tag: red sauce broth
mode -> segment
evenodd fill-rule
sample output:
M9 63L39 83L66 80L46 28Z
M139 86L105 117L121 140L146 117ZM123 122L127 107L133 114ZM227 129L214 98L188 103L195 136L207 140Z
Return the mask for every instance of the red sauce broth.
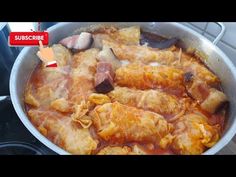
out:
M153 145L152 144L153 148L150 148L150 143L144 142L139 143L135 142L131 142L122 144L112 144L109 142L104 141L104 140L97 135L95 127L92 125L89 129L91 136L95 139L99 141L97 148L92 153L92 154L96 154L97 153L103 148L107 146L126 146L131 147L136 144L140 146L142 150L148 154L154 154L158 155L169 154L178 154L178 152L176 152L172 151L170 147L166 149L161 149L160 147ZM203 115L204 114L208 119L208 124L213 125L219 124L222 128L222 132L224 126L225 120L226 114L227 116L228 109L225 108L221 111L212 115L201 109L199 109ZM32 73L30 78L28 82L33 84L33 86L38 87L42 85L43 83L43 77L40 70L39 69L41 65L39 63ZM163 91L170 94L175 95L179 98L185 97L187 93L183 93L183 91L179 89L160 89ZM155 34L148 33L146 32L144 36L146 35L148 39L146 40L150 39L163 40L164 38ZM206 98L209 93L203 88L198 88L202 90L202 94L203 92ZM48 134L47 138L53 140L56 135L52 134ZM30 105L25 104L26 113L27 112L32 108ZM163 115L166 119L167 121L173 117L173 115ZM71 79L69 76L67 85L71 84ZM63 145L62 142L58 142L59 145ZM220 88L219 84L214 87ZM200 59L199 62L203 63L206 66ZM68 116L68 113L66 114L67 113L63 114Z

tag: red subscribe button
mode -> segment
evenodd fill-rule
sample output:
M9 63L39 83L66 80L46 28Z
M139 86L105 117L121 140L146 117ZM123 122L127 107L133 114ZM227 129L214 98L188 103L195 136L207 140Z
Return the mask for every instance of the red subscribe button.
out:
M11 32L9 36L9 45L12 46L34 46L39 45L39 41L42 41L43 46L44 45L48 45L48 32Z

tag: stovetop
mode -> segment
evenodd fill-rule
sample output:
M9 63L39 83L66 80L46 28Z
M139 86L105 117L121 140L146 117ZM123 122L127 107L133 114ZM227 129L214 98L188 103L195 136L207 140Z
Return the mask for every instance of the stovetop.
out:
M8 101L0 102L0 155L8 154L11 155L20 155L18 154L27 155L35 155L46 154L51 155L56 154L44 145L31 134L23 124L17 115L10 100Z

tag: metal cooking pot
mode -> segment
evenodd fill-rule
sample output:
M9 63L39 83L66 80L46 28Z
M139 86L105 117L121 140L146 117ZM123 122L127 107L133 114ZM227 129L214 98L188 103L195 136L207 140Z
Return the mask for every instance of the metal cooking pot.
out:
M220 23L222 31L213 43L198 33L178 23L151 23L113 23L117 26L123 26L140 25L142 29L153 32L166 37L177 37L183 41L184 46L193 48L204 53L207 57L206 64L218 75L222 82L223 89L230 101L230 106L229 115L224 132L221 139L211 148L202 154L215 154L225 146L232 139L236 132L236 96L235 92L236 88L236 68L227 56L215 45L221 38L224 32L224 26ZM19 117L28 130L39 140L48 147L59 154L70 154L54 144L40 133L32 124L27 117L23 100L23 95L26 84L32 72L35 68L39 61L35 55L38 49L37 47L25 47L21 52L17 58L12 69L10 79L10 94L13 105ZM50 45L57 42L61 39L73 33L73 31L81 27L85 27L92 24L97 24L95 23L60 23L49 28L48 30L50 38Z

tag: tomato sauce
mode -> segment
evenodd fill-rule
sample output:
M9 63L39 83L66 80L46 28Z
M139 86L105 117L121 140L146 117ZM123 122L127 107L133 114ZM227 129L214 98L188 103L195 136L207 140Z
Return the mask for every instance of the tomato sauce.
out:
M96 150L91 153L95 154L98 152L103 148L107 146L126 146L131 147L137 144L141 147L142 150L148 154L154 154L158 155L169 154L177 154L170 147L166 149L162 149L156 145L152 144L149 143L151 142L130 142L122 144L112 144L109 142L104 141L104 140L99 137L96 130L94 126L92 125L89 129L91 135L93 139L97 140L99 142ZM215 125L219 124L221 128L222 132L224 127L225 122L225 118L227 114L228 110L227 108L224 108L220 111L214 114L210 114L199 107L198 106L198 110L207 117L209 125ZM43 81L44 79L42 73L40 69L40 63L35 69L33 72L29 81L33 86L34 87L39 87L43 85ZM150 33L146 32L142 32L142 34L143 40L147 42L156 40L157 41L161 41L166 39L162 37L155 34ZM180 98L187 97L187 94L177 89L162 89L162 91L163 91L170 94L175 95L180 99ZM199 89L203 94L205 99L209 94L209 93L206 88L202 87L199 87ZM173 115L163 115L166 119L167 121L173 117ZM25 104L26 112L28 112L32 107L29 105ZM68 75L68 81L67 86L69 86L72 82L70 77ZM53 139L56 135L53 134L49 134L49 139ZM65 116L69 116L71 114L69 113L60 113ZM63 142L58 142L58 144L63 145ZM219 84L215 86L219 88ZM194 111L190 109L188 112Z

